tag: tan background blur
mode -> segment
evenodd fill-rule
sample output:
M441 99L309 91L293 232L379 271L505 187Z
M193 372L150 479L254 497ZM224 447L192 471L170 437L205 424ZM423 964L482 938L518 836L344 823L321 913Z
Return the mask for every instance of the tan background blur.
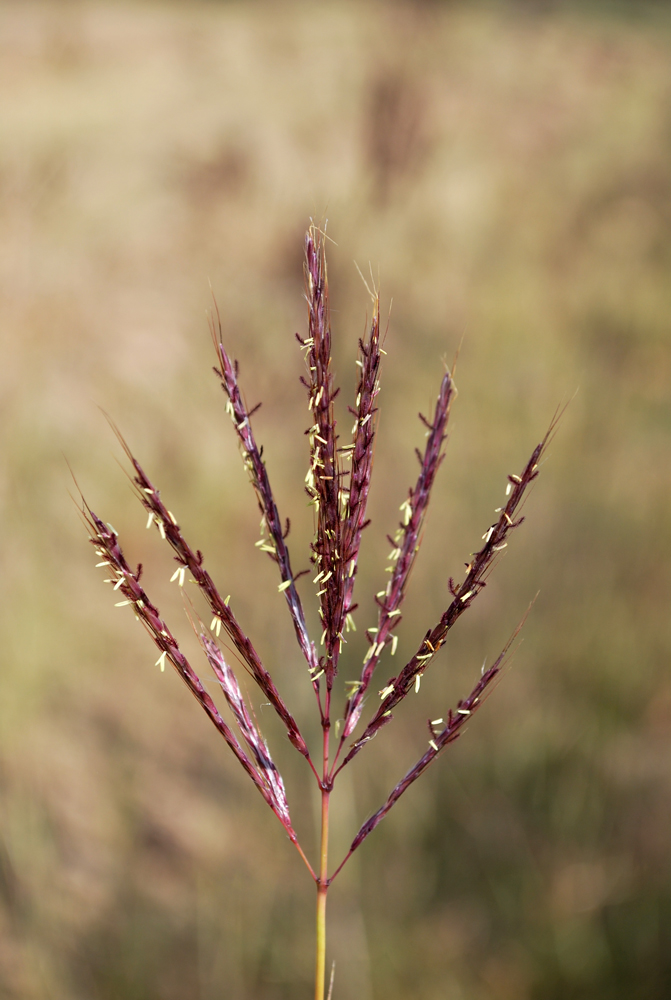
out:
M447 577L458 574L501 501L507 472L519 471L559 404L577 390L507 555L421 689L348 771L335 805L334 858L426 745L426 725L469 689L485 656L494 657L537 590L541 591L512 668L470 727L364 845L332 891L330 957L337 959L335 1000L652 1000L671 997L671 683L668 625L671 479L671 24L667 7L472 4L125 2L0 3L0 218L2 666L0 677L0 995L23 1000L294 1000L311 995L314 889L279 826L175 675L159 673L151 643L104 585L72 502L67 459L94 509L117 527L130 559L144 561L151 594L192 650L169 556L145 521L115 460L121 452L97 407L111 413L218 580L308 732L315 736L314 706L271 563L257 551L258 517L214 376L206 318L212 285L250 404L265 401L255 423L283 515L291 515L293 565L305 567L312 525L303 495L307 416L295 330L303 331L301 241L309 216L328 217L336 368L346 397L354 387L354 351L370 303L352 260L379 276L385 313L392 298L369 529L362 558L359 623L373 624L371 595L382 586L387 542L416 469L413 448L424 440L416 412L431 407L443 367L463 338L448 454L437 485L397 656L408 653L445 607ZM305 770L252 689L251 698L288 783L293 815L309 850L314 849L314 806ZM345 675L356 676L364 649L359 630L344 659Z

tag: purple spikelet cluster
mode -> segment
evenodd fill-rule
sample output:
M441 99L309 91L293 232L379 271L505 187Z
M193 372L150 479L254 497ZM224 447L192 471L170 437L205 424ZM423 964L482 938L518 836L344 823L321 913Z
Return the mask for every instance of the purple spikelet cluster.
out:
M325 656L320 658L320 667L325 673L327 691L331 690L337 667L341 644L344 615L344 596L348 569L346 548L348 519L344 516L348 493L344 489L333 408L339 389L334 387L331 365L331 339L326 262L322 244L316 243L312 234L308 234L306 241L305 281L308 310L308 336L300 343L306 353L307 377L302 379L308 391L308 408L314 422L307 432L310 444L310 466L306 479L306 489L315 508L317 524L316 536L312 546L312 559L317 571L316 581L319 585L320 615L323 628L321 643L325 648Z
M141 585L141 567L132 573L114 532L84 502L83 511L92 542L122 605L131 606L158 648L161 670L168 661L187 685L286 830L323 893L347 859L447 745L456 740L503 667L518 629L492 667L482 673L470 694L444 717L429 722L429 748L352 840L351 849L332 875L313 870L293 832L284 784L218 640L223 630L245 669L280 718L291 744L305 757L326 802L338 774L391 719L393 711L412 690L418 690L422 674L431 667L452 626L480 594L499 553L507 546L510 533L521 524L520 509L555 427L557 417L519 474L509 475L504 498L460 582L448 580L452 599L439 621L427 629L410 660L375 693L377 701L359 737L353 736L368 702L372 679L383 655L396 653L397 636L408 579L418 550L431 493L444 454L450 410L456 391L450 371L444 373L432 417L419 416L427 431L424 451L416 450L421 470L401 504L398 528L389 538L391 548L386 586L376 594L377 623L365 631L369 646L357 676L347 683L348 694L340 720L342 728L332 753L329 742L332 719L332 692L346 633L354 628L354 590L371 479L382 351L378 297L374 295L373 313L367 335L359 341L355 400L349 409L354 421L347 443L341 443L334 416L334 402L340 390L334 385L324 233L312 224L305 240L305 295L308 307L307 335L298 339L305 358L309 419L309 463L304 486L314 510L315 534L310 551L322 630L320 638L311 640L293 571L286 539L291 525L280 518L263 458L238 383L238 369L223 347L220 321L212 326L219 378L261 515L261 538L256 546L278 565L278 590L284 594L317 703L324 736L320 762L315 764L298 726L252 644L206 570L201 551L192 549L146 473L122 440L133 469L133 483L149 522L172 549L177 566L172 578L184 587L187 580L199 589L213 617L209 630L199 628L200 642L233 720L228 725Z
M283 784L272 762L265 743L257 732L242 701L238 685L215 644L205 636L201 637L209 660L223 689L241 733L252 752L253 760L243 750L237 738L220 714L217 707L179 647L177 642L141 585L142 565L138 566L135 572L131 570L119 545L116 532L85 505L83 511L97 555L103 560L97 564L111 574L108 580L122 599L116 606L132 606L138 618L149 633L160 652L156 665L164 671L166 661L170 662L223 737L244 769L278 817L294 843L297 838L292 828ZM265 693L271 697L271 687ZM294 741L300 750L302 744Z

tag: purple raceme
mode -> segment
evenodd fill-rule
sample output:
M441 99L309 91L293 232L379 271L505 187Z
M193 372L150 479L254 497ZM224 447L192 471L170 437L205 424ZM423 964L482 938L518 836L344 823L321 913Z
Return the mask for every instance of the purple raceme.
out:
M305 239L305 295L308 307L308 335L298 339L305 356L309 419L309 464L304 486L314 510L315 532L311 554L322 632L317 642L310 638L293 571L286 541L290 524L281 520L263 458L250 423L255 410L247 411L239 386L237 365L224 349L219 316L212 329L217 355L217 372L261 514L261 538L256 545L277 564L280 580L277 589L284 594L317 703L323 735L320 753L313 758L295 720L245 632L203 565L203 553L187 544L176 519L122 438L118 436L132 465L134 490L148 514L147 528L154 526L172 549L177 566L172 578L183 588L188 581L198 587L213 616L208 635L200 629L200 642L231 714L236 733L224 719L140 583L142 566L132 573L114 532L83 502L83 514L93 545L123 606L130 605L158 648L161 670L168 661L185 682L287 832L317 885L315 1000L323 1000L325 984L325 910L328 888L345 863L404 793L446 747L459 737L464 725L480 705L507 660L520 625L493 666L483 672L470 694L443 718L429 721L429 748L357 833L347 854L331 875L328 868L329 797L338 774L393 717L393 711L412 690L418 691L422 675L432 665L451 628L482 591L498 555L506 548L511 532L523 522L519 513L559 419L558 414L520 473L508 476L505 500L482 537L480 549L470 557L462 583L448 580L452 599L439 621L427 630L411 659L379 690L379 700L360 735L355 737L376 668L387 649L394 656L408 578L415 560L436 475L444 457L450 408L457 391L449 370L443 374L432 420L419 414L428 434L423 453L416 450L421 471L400 506L401 520L390 542L388 582L376 595L377 625L365 631L369 645L357 678L349 680L340 736L331 748L332 694L346 631L354 630L354 589L371 479L382 354L378 293L367 335L359 342L358 373L350 443L340 445L334 414L335 387L332 369L331 334L324 234L312 224ZM313 868L293 831L283 780L218 641L222 629L236 650L243 666L279 717L293 746L305 757L322 799L320 855Z
M280 586L285 595L300 647L312 673L317 673L317 656L314 644L310 642L302 606L296 587L285 539L289 532L290 524L288 519L283 530L264 463L254 437L250 422L251 414L247 412L237 383L237 364L231 361L213 327L213 339L222 367L214 369L228 398L226 409L230 414L239 439L242 457L256 495L259 508L261 512L263 533L261 540L257 545L277 563L280 570L281 582ZM258 410L260 403L252 412Z
M409 490L408 498L401 504L403 519L393 538L388 538L391 545L390 562L391 578L384 591L378 592L376 599L379 609L377 630L366 632L370 645L363 667L360 680L353 685L354 689L345 708L342 744L351 735L359 720L363 706L363 700L382 652L391 639L391 654L395 655L397 639L391 632L400 622L400 607L405 594L405 587L419 546L421 530L436 473L444 457L443 445L446 440L446 428L451 404L455 391L450 372L445 372L436 406L433 423L429 423L420 413L420 418L428 428L428 437L424 455L418 452L421 469L415 488Z
M266 787L270 804L276 814L288 829L292 828L283 780L272 760L267 744L254 723L242 696L237 679L216 643L203 633L200 638L209 663L219 683L242 736L251 751L257 766L257 771Z
M111 574L107 582L114 584L114 589L122 598L115 606L132 606L137 617L149 633L160 652L156 665L163 671L166 661L170 662L216 727L258 789L281 821L293 842L297 843L296 836L292 828L281 778L279 779L280 795L277 790L278 782L268 780L267 773L273 765L268 754L264 755L260 747L265 746L251 723L247 733L236 716L236 720L256 759L256 766L243 751L236 737L221 716L213 700L205 690L198 676L180 650L176 641L140 583L142 572L141 564L133 573L126 560L115 531L105 523L84 503L83 513L96 553L101 560L97 565ZM253 744L256 735L257 747Z

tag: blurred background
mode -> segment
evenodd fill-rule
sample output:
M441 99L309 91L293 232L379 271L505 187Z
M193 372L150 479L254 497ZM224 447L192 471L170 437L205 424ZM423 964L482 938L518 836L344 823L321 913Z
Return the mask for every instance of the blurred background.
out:
M447 606L447 577L458 577L503 498L507 473L520 470L561 402L573 397L514 538L482 597L459 623L417 695L344 773L334 807L333 860L427 745L425 720L445 715L499 651L536 592L540 593L512 666L466 734L405 797L357 853L330 893L330 959L337 959L334 1000L654 1000L671 996L671 674L669 667L671 368L671 14L666 4L133 2L0 2L1 623L0 722L0 993L11 1000L292 1000L312 994L314 887L281 829L175 674L159 672L150 640L104 585L78 516L68 462L92 507L118 530L130 561L146 564L146 587L205 675L172 574L173 562L129 490L121 452L99 408L113 417L232 604L311 740L317 735L314 703L271 562L256 549L258 515L215 377L207 321L212 287L250 406L264 401L255 423L283 516L291 516L293 566L304 569L313 527L304 492L307 414L295 331L305 332L301 241L310 216L329 220L334 361L345 407L353 395L355 349L371 304L353 261L378 281L388 328L374 481L359 578L359 627L343 658L343 679L357 677L398 509L418 471L412 450L425 440L416 412L432 408L442 371L462 342L448 446L409 596L396 660L380 664L380 687ZM314 857L316 804L306 769L251 685L248 694L287 782L294 822ZM316 632L316 610L308 577L300 586Z

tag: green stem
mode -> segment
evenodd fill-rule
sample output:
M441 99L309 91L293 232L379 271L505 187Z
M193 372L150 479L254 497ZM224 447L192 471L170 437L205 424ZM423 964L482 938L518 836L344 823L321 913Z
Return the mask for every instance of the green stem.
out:
M324 1000L325 990L326 928L326 904L328 888L328 846L330 787L326 788L322 786L321 832L319 876L317 880L316 941L315 1000ZM329 759L329 729L328 721L324 728L324 786L327 782Z

